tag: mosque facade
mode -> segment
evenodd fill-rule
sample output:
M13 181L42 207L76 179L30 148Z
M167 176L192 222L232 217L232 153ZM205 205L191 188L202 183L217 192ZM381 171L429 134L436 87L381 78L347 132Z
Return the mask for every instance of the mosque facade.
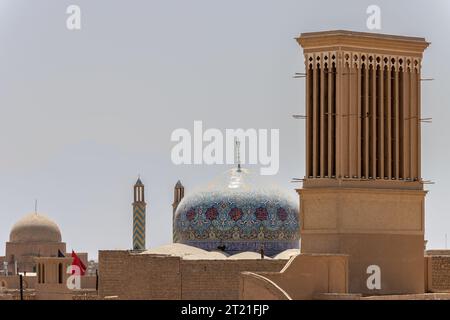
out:
M32 212L24 216L13 225L10 232L9 239L5 246L5 256L0 257L0 270L4 275L31 274L36 274L37 270L37 266L35 259L39 257L57 257L60 253L70 258L71 254L66 252L66 243L62 241L62 236L59 226L51 219L47 215L36 212ZM88 254L83 252L76 253L84 263L88 266Z
M46 215L37 212L33 212L22 217L11 228L9 239L5 246L5 256L0 256L0 300L17 299L23 298L28 300L67 299L92 293L96 286L95 270L91 269L95 264L88 260L88 254L83 252L75 252L78 257L89 270L80 278L80 290L69 290L66 284L69 274L66 269L73 264L72 253L66 251L66 243L62 241L62 234L58 225Z
M7 270L11 274L16 274L19 272L36 272L36 266L34 258L41 256L58 256L58 251L66 253L66 245L62 240L60 229L56 223L46 216L35 212L25 216L15 223L10 232L9 240L6 244L5 251L5 257L0 257L0 261L3 265L3 270Z

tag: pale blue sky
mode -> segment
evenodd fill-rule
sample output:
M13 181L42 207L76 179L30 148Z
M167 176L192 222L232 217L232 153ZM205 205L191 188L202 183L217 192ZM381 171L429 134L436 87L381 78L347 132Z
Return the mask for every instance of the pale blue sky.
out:
M366 31L366 7L372 3L381 6L382 33L421 36L433 43L424 56L423 76L435 78L433 82L423 82L423 117L433 117L433 123L423 127L423 177L434 181L426 200L426 237L433 248L445 247L445 233L450 233L450 172L446 169L450 160L449 144L450 58L450 1L441 0L423 1L360 1L194 0L95 0L0 0L0 256L13 223L34 208L34 199L39 198L39 209L58 222L69 250L86 251L95 258L98 249L131 248L132 186L139 172L146 187L146 198L148 202L147 237L148 247L171 242L171 206L174 184L179 178L186 185L186 193L223 172L227 166L175 166L170 161L171 131L183 127L192 130L194 120L202 120L205 127L226 128L280 128L280 170L278 175L268 178L294 193L290 178L304 176L304 122L292 119L290 115L304 112L304 81L291 79L293 74L303 70L302 53L294 38L303 32L339 29ZM66 29L66 7L71 4L80 5L82 12L82 30L74 32Z

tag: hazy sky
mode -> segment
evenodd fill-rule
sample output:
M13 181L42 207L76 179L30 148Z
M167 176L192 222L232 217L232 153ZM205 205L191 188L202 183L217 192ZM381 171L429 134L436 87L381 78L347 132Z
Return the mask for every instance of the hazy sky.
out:
M425 52L422 77L432 77L436 81L423 83L422 106L424 117L433 117L433 123L423 125L423 177L434 181L426 198L426 236L432 249L445 247L445 234L450 232L450 147L450 62L450 0L402 1L356 0L352 1L176 0L141 1L85 0L0 0L0 255L4 254L4 243L8 240L10 228L21 216L34 210L34 199L39 199L39 211L45 213L58 223L69 250L86 251L95 258L99 249L131 248L132 222L132 187L139 173L146 186L147 212L147 247L171 242L171 227L173 186L179 178L186 187L186 194L226 170L228 166L174 166L170 158L172 131L178 128L193 129L193 120L202 120L205 128L280 128L280 172L267 179L293 191L298 185L290 183L291 177L304 177L304 123L290 116L304 113L304 81L291 78L293 74L304 70L302 52L294 38L303 32L343 29L366 31L367 7L373 3L381 7L382 33L424 37L433 44ZM82 13L82 30L70 32L66 27L66 8L72 4L80 5Z

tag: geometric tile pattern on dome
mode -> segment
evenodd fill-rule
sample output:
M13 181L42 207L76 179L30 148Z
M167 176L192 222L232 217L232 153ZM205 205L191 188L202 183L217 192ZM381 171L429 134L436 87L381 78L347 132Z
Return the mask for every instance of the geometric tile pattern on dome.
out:
M178 207L176 212L174 228L174 238L176 242L192 245L207 250L217 250L217 246L224 246L226 252L233 253L245 251L259 251L262 245L266 255L274 255L287 249L299 248L299 233L298 206L277 190L235 190L225 189L219 190L198 192L184 198Z

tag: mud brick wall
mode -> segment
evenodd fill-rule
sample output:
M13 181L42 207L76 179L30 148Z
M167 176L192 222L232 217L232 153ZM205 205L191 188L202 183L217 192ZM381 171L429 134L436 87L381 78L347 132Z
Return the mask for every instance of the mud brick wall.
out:
M434 255L432 256L427 256L426 259L427 281L427 292L450 292L450 255Z
M117 299L191 299L195 300L206 299L239 299L239 273L245 271L259 272L268 271L279 272L289 260L259 260L184 260L179 257L164 256L144 254L137 254L126 251L99 251L99 298L118 296Z

